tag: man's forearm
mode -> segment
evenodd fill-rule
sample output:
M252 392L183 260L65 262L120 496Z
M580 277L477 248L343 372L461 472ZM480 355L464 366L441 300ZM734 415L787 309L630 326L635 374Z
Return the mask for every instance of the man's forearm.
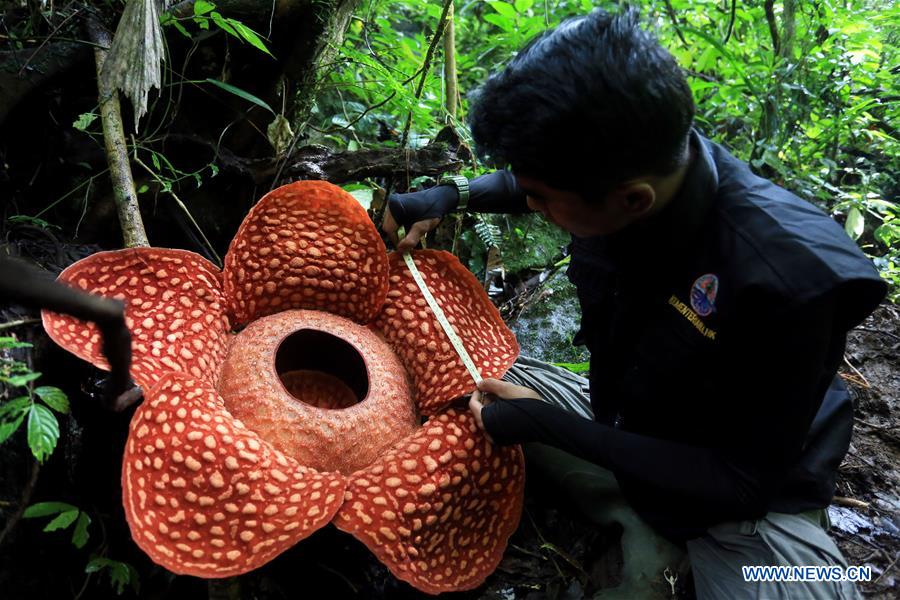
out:
M664 491L688 498L718 510L740 513L751 511L760 504L759 481L745 469L737 468L722 452L649 437L623 431L592 421L537 400L521 399L501 401L486 406L482 414L486 431L501 445L514 443L537 442L550 445L617 473Z
M517 184L515 177L510 171L499 170L492 173L480 176L469 181L470 197L467 210L471 212L490 213L524 213L529 211L526 201L526 196Z

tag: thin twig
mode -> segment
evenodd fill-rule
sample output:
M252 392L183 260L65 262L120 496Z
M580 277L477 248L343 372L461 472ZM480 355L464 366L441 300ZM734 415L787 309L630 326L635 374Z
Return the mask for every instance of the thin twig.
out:
M31 43L40 40L49 40L52 36L33 36L26 38L20 38L13 36L0 34L0 40L10 40L20 42L26 42ZM82 40L75 38L61 37L57 36L53 38L62 42L70 42L95 48L98 47L105 49L105 47L86 40Z
M86 185L91 185L93 180L104 175L109 171L109 167L96 174L91 176L86 180L62 196L55 200L49 205L34 215L34 217L40 217L51 209Z
M448 16L453 0L445 0L439 20L433 36L424 58L421 70L421 77L418 83L414 96L417 101L420 99L427 79L429 68L436 48L442 37L447 21ZM412 110L407 114L407 118L401 138L401 147L405 147L407 141L412 119Z
M872 429L877 430L887 430L894 429L898 426L894 425L880 425L874 424L857 417L854 417L854 420Z
M11 329L19 326L39 323L42 321L39 319L32 318L30 319L23 319L15 321L11 321L1 324L0 325L0 330Z
M864 383L864 387L868 389L872 387L871 386L863 374L851 363L846 355L844 355L844 361L862 381Z
M723 41L723 45L728 43L733 32L735 22L736 18L736 0L732 0L731 7L730 18L726 34Z
M43 41L33 53L29 57L19 71L18 75L22 76L32 60L65 24L80 13L82 9L80 8L75 10L72 14L67 17L57 26L54 29Z
M869 328L857 327L853 330L857 331L861 331L875 333L887 336L892 338L900 342L900 336L890 332L882 330Z
M184 213L200 235L204 243L209 251L215 259L217 266L221 268L223 264L222 260L200 226L196 221L187 207L173 190L170 187L166 192L173 198L179 207ZM156 172L151 169L137 157L137 150L135 149L133 160L153 177L158 184L163 185L163 182ZM135 143L133 137L132 139L133 146Z
M870 508L870 503L853 498L837 496L832 497L832 504L839 506L866 510Z
M892 569L897 563L900 558L900 553L897 553L894 559L882 572L872 583L873 585L878 583L884 575Z
M4 528L0 533L0 546L1 548L5 539L22 517L27 506L30 502L34 491L40 470L40 463L33 459L31 474L28 481L27 481L20 497L19 506L18 510L8 519Z
M509 543L509 547L524 554L544 561L548 560L547 556L527 549L527 548L515 544Z
M531 524L541 543L541 548L547 547L548 543L542 534L529 510L525 510L524 512L528 517ZM561 568L552 555L548 557L554 566L559 577L563 579L566 578Z
M677 37L679 38L683 45L687 46L688 45L681 31L678 23L676 14L670 0L665 0L666 7L666 11L672 23L676 33Z

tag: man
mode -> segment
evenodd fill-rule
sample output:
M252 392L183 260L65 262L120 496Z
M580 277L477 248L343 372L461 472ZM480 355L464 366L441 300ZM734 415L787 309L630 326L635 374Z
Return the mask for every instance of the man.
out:
M398 249L408 250L467 194L469 211L536 211L572 234L570 278L577 289L583 315L579 338L591 352L590 397L593 421L565 409L548 394L507 382L486 379L469 403L472 411L496 444L541 442L559 450L538 450L554 467L563 488L577 480L589 488L611 470L628 505L657 532L688 550L698 598L858 597L852 582L745 582L743 565L847 565L823 528L839 464L848 447L852 425L850 398L836 374L844 352L846 332L871 312L885 295L886 285L841 228L821 211L751 172L748 166L692 129L694 107L690 90L673 58L638 23L637 13L627 10L616 16L599 10L540 35L482 87L470 111L471 130L480 155L511 170L391 198L384 228L396 240L397 222L411 227ZM565 478L566 464L577 464L580 474L596 468L591 478ZM585 511L598 503L582 494L577 502Z

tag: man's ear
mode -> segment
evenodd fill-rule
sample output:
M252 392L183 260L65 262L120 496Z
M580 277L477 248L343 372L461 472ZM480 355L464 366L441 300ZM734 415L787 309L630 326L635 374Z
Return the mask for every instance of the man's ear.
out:
M639 218L648 214L652 209L656 202L656 193L653 187L649 183L643 182L631 182L617 188L611 194L614 201L618 205L622 212L632 218Z

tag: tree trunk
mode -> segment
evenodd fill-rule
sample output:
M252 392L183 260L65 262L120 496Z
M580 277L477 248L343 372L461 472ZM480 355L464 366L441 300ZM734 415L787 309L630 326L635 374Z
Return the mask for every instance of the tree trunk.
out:
M444 35L444 69L445 91L445 108L451 120L456 120L457 116L457 95L458 97L456 62L455 43L455 33L454 4L451 2L448 12L446 29Z
M303 17L295 23L295 27L289 35L296 41L286 61L284 74L291 81L293 96L293 105L289 119L294 126L294 131L301 131L308 119L318 88L328 69L322 67L333 60L343 42L344 34L359 0L318 0L309 3L309 9Z

